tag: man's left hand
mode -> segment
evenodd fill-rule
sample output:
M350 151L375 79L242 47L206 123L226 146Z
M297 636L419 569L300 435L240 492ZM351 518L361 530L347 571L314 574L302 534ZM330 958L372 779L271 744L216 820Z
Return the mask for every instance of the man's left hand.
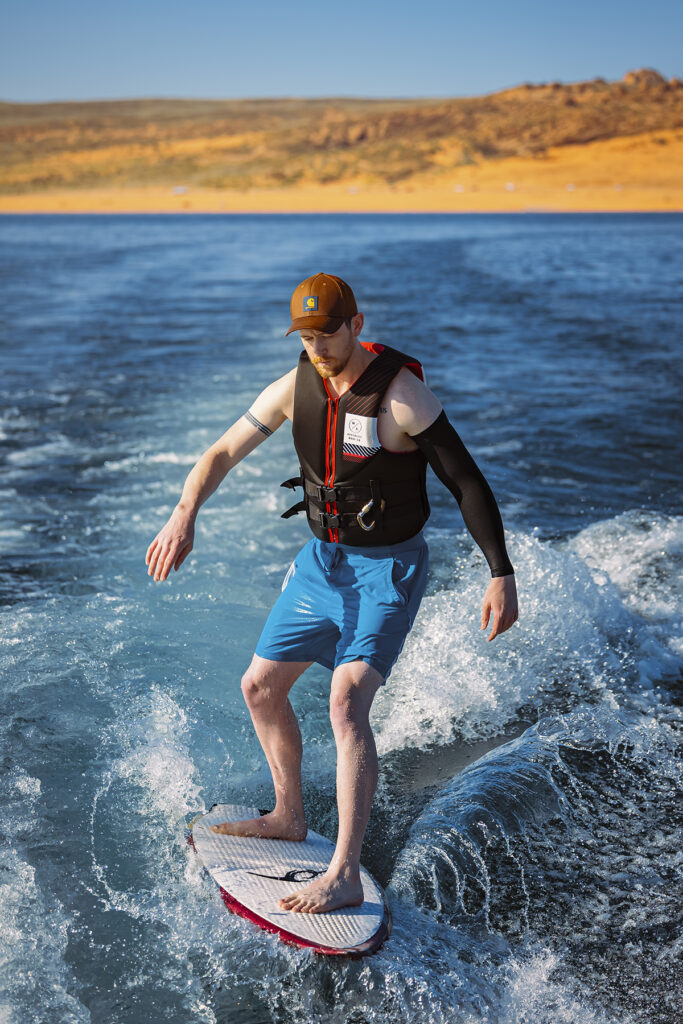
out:
M492 633L486 638L489 642L497 636L509 629L518 618L518 608L515 575L511 574L506 576L492 578L484 596L482 608L482 629L486 629L492 612L493 615Z

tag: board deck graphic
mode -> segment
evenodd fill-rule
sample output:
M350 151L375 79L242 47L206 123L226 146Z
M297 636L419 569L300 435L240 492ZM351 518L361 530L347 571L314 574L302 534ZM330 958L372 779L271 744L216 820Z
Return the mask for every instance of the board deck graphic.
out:
M375 952L390 934L391 917L382 889L365 869L361 868L364 902L361 907L348 907L321 914L296 913L282 909L277 902L280 898L306 886L314 878L326 870L334 852L334 845L326 838L309 830L306 840L302 842L223 835L212 832L210 825L260 816L258 809L239 805L216 805L193 822L188 839L206 870L219 886L223 900L230 909L268 931L278 934L282 940L328 955L364 956Z

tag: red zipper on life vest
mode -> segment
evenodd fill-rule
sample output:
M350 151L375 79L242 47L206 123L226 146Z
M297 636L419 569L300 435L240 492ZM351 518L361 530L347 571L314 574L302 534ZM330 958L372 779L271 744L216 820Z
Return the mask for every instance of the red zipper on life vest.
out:
M325 380L322 379L328 396L328 411L326 427L326 466L325 487L333 487L336 465L336 431L339 397L333 397L330 393ZM328 514L339 514L336 503L327 502L325 507ZM338 542L338 528L328 528L330 542Z
M334 486L334 481L336 474L336 445L337 417L340 400L338 396L334 401L334 417L331 442L331 453L332 463L330 475L330 482L329 486ZM333 528L333 540L338 543L338 528ZM338 515L338 507L336 503L333 503L333 514Z

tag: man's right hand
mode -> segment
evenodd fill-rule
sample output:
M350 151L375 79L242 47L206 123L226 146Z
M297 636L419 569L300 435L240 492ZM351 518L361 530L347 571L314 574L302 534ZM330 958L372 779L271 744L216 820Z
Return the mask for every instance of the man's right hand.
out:
M153 576L155 581L166 581L172 567L177 571L182 563L193 548L194 534L194 516L176 507L168 522L157 535L148 548L145 561L148 566L148 575Z
M180 500L169 520L150 545L146 554L149 575L156 581L166 581L172 567L177 571L193 547L195 519L201 505L217 488L230 470L276 430L287 418L292 419L296 372L295 368L268 386L250 407L250 416L241 416L200 458L187 477Z

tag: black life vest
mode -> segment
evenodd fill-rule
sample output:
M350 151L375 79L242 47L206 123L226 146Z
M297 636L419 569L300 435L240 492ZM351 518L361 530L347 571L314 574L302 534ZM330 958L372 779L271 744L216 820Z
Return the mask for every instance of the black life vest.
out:
M404 365L423 380L421 363L391 347L362 342L367 350L376 353L375 358L349 389L340 397L334 396L304 351L300 357L296 376L293 417L293 438L300 464L300 476L284 482L282 486L292 488L303 485L305 498L284 512L283 519L305 510L312 533L319 539L358 546L388 545L408 539L420 531L430 514L426 488L426 458L420 449L400 454L383 448L378 440L377 421L379 407L390 382Z

